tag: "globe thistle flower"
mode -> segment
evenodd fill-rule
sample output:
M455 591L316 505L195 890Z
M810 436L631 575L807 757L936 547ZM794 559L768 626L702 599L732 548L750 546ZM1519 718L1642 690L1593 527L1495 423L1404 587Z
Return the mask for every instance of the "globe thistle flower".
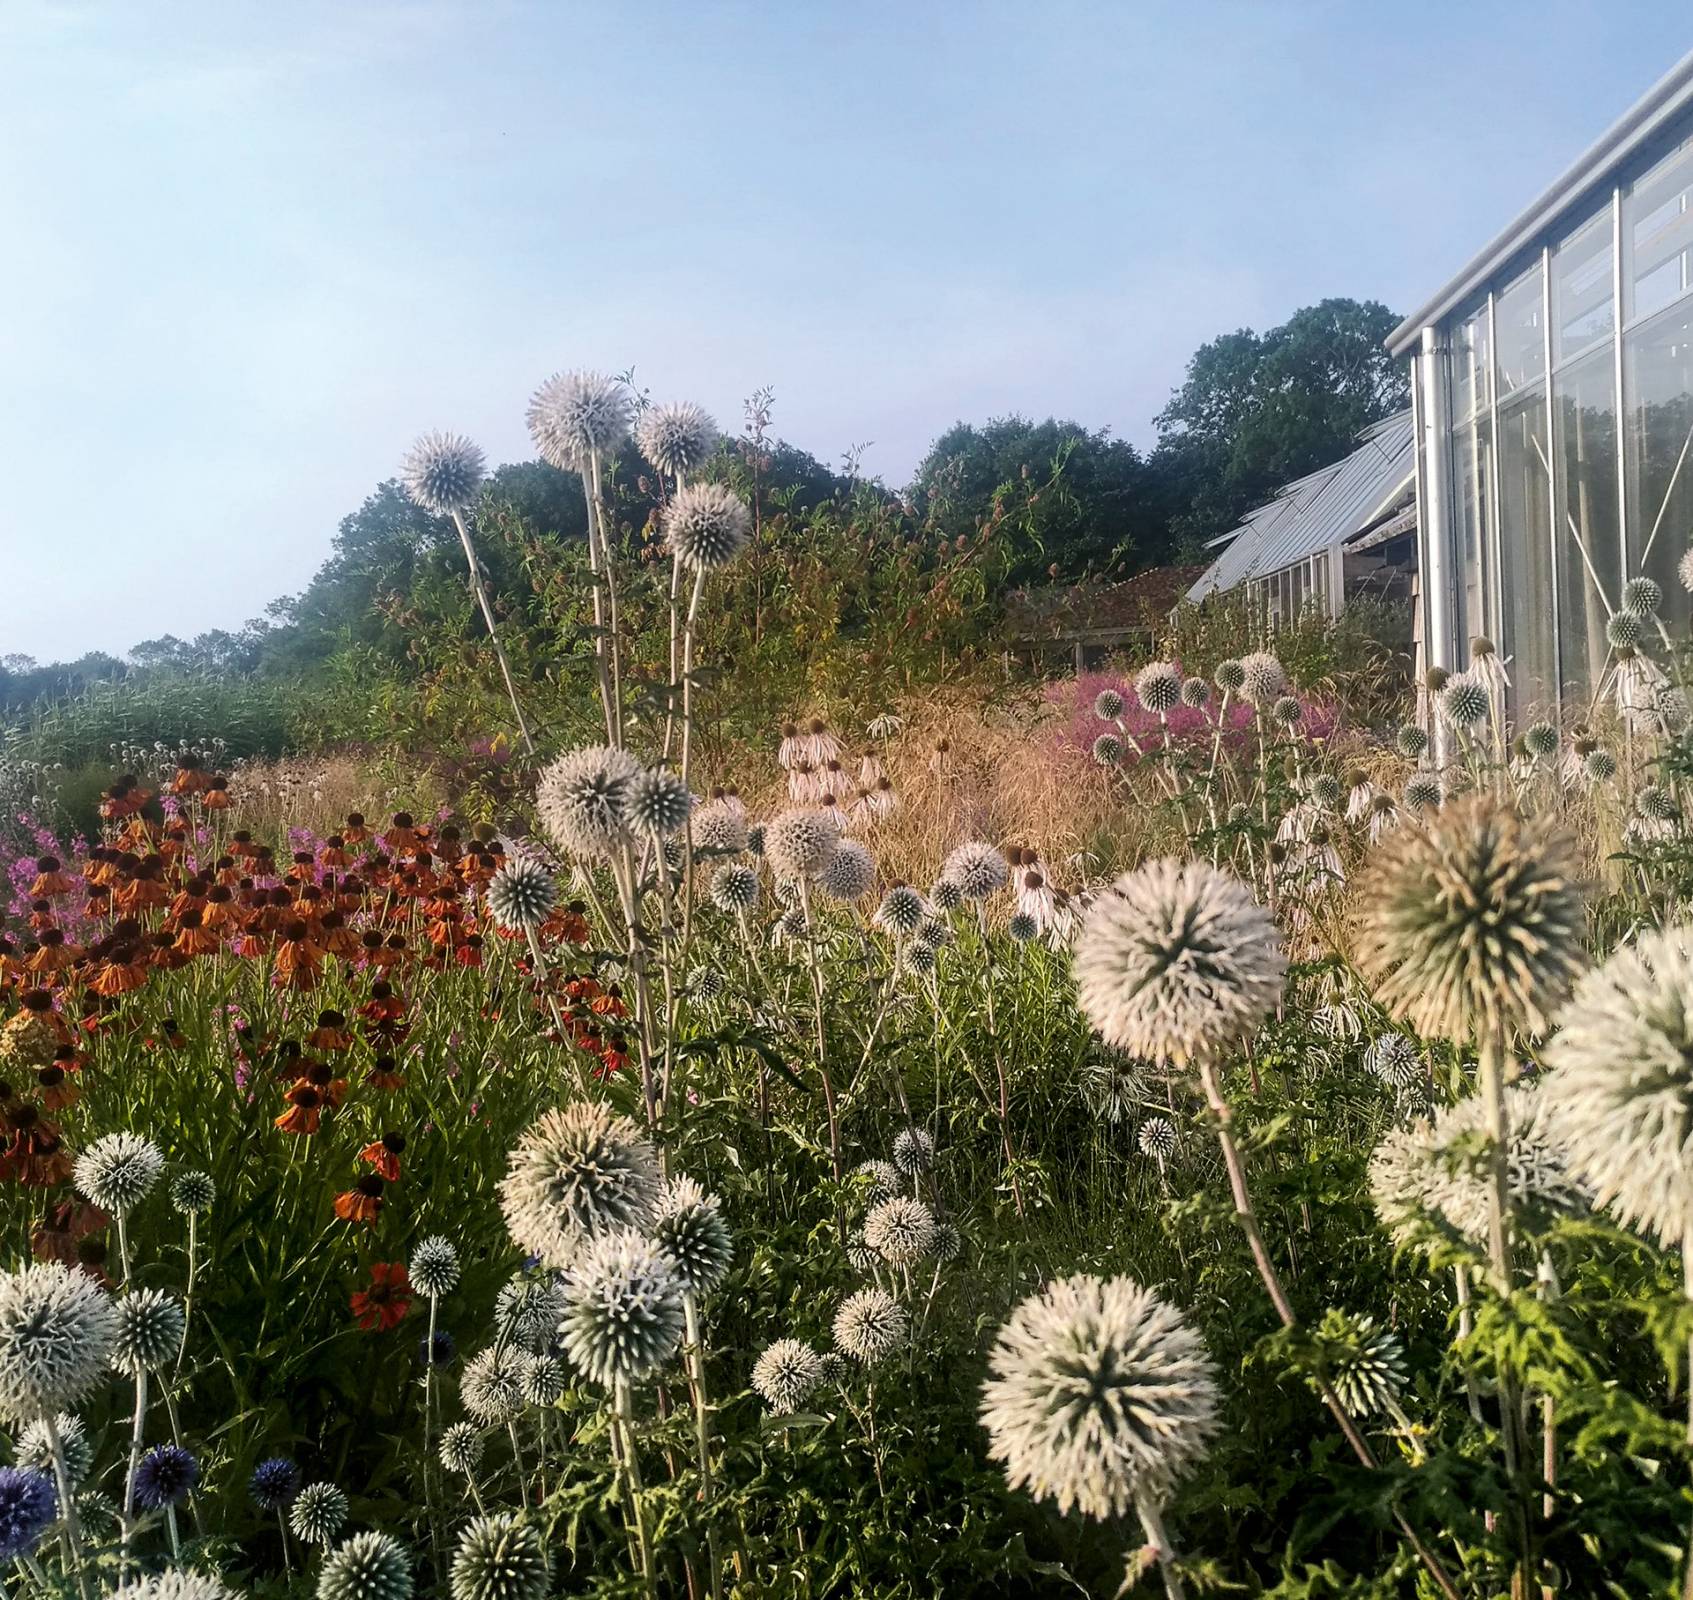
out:
M764 1401L772 1416L785 1416L794 1414L821 1384L824 1376L822 1359L811 1347L796 1339L782 1338L766 1346L755 1361L751 1376L751 1385Z
M449 1330L438 1328L433 1334L424 1336L417 1341L416 1360L420 1366L428 1368L442 1368L451 1366L457 1360L458 1350L456 1340Z
M1553 822L1525 819L1513 808L1484 795L1449 804L1426 829L1400 829L1379 849L1366 894L1358 957L1383 1004L1423 1036L1462 1039L1545 1032L1550 1014L1585 963L1585 914L1582 893L1575 880L1573 846Z
M1123 876L1087 913L1073 960L1079 1004L1105 1042L1144 1060L1181 1064L1214 1055L1252 1032L1280 999L1285 966L1273 921L1239 881L1204 862L1161 860Z
M557 1356L543 1352L526 1355L522 1366L521 1391L525 1403L530 1406L543 1408L553 1406L568 1388L568 1377L564 1364Z
M847 839L841 841L818 876L819 885L832 899L849 904L860 900L873 889L876 875L875 863L869 850L859 841Z
M481 1350L467 1362L460 1378L460 1398L465 1410L474 1421L486 1427L505 1423L520 1413L526 1404L523 1388L528 1353L515 1345L497 1344Z
M1019 944L1027 944L1038 938L1040 933L1040 923L1034 915L1026 912L1015 912L1007 922L1007 933L1013 942Z
M1009 865L1001 852L990 844L974 841L968 841L957 846L947 857L942 870L942 879L955 885L965 901L980 903L1005 886L1009 879Z
M1303 708L1296 696L1285 694L1276 698L1270 709L1271 719L1283 728L1293 728L1303 719Z
M632 403L626 386L618 380L592 371L554 374L536 389L527 408L527 421L531 437L541 458L561 470L582 472L594 456L608 457L617 451L630 432Z
M722 972L714 968L700 967L691 972L688 986L691 993L702 1002L709 1004L721 999L728 990L728 980Z
M1096 694L1093 704L1094 715L1100 720L1109 722L1118 720L1124 713L1125 703L1122 694L1114 688L1103 688Z
M627 838L624 820L626 791L643 770L638 760L624 748L591 745L568 753L549 764L543 771L536 790L536 813L549 839L559 850L588 862L609 860Z
M1399 1032L1387 1032L1372 1041L1364 1056L1365 1068L1386 1085L1397 1090L1408 1089L1423 1080L1425 1075L1421 1056L1414 1042Z
M1201 676L1188 676L1182 682L1180 692L1181 703L1191 709L1202 709L1208 705L1211 697L1211 685Z
M350 1510L348 1498L340 1488L330 1482L318 1482L304 1486L294 1498L289 1515L289 1526L294 1535L304 1544L326 1546L330 1544L346 1523Z
M1615 649L1638 649L1644 641L1646 635L1645 620L1639 615L1627 610L1619 610L1611 615L1607 621L1605 631L1607 642Z
M117 1298L118 1327L111 1362L118 1371L133 1375L158 1369L176 1358L181 1348L185 1325L183 1306L173 1296L156 1289L139 1289Z
M640 415L635 427L635 442L642 456L654 469L678 481L696 471L710 458L718 443L719 433L713 418L701 407L691 401L651 406Z
M290 1505L300 1492L302 1480L301 1468L287 1457L272 1457L259 1462L250 1476L248 1488L249 1495L255 1506L266 1512L275 1512Z
M461 1535L453 1557L450 1580L452 1600L544 1600L550 1587L550 1558L539 1530L516 1514L503 1512L474 1518Z
M1543 721L1532 724L1524 730L1523 739L1526 751L1535 760L1550 760L1557 755L1560 741L1557 728L1549 723Z
M1489 1125L1484 1099L1473 1095L1436 1113L1428 1140L1433 1169L1424 1195L1425 1208L1475 1247L1484 1246L1487 1236L1493 1169L1485 1144ZM1514 1215L1533 1231L1543 1231L1557 1217L1585 1209L1585 1197L1579 1184L1569 1174L1564 1150L1552 1127L1539 1089L1517 1085L1504 1091L1509 1130L1506 1148L1509 1200Z
M1268 652L1256 651L1240 658L1238 665L1241 671L1240 694L1252 705L1260 710L1267 709L1284 693L1287 681L1284 669L1278 659Z
M679 491L662 514L662 525L667 545L684 568L697 572L715 571L729 564L747 544L751 530L751 515L743 500L720 484L690 484Z
M741 864L731 863L719 866L713 874L710 891L712 902L722 911L733 914L749 911L756 907L759 896L759 881L755 869Z
M199 1215L209 1210L215 1199L215 1186L211 1177L202 1171L188 1171L177 1176L170 1186L170 1201L173 1208L183 1215Z
M877 1287L865 1287L846 1297L837 1309L832 1328L835 1344L843 1353L866 1366L876 1365L906 1342L909 1331L909 1316L903 1307L887 1292Z
M1219 663L1213 675L1213 680L1218 690L1227 695L1239 694L1244 689L1246 678L1246 671L1241 660L1228 658Z
M159 1573L137 1578L113 1591L114 1596L122 1596L122 1600L238 1600L235 1594L218 1576L189 1568L171 1567ZM92 1497L87 1497L79 1505L79 1511L86 1526L94 1520ZM119 1521L116 1508L112 1507L112 1516L106 1519L115 1531Z
M1217 1375L1201 1341L1177 1310L1132 1280L1075 1275L1023 1300L1001 1329L989 1359L990 1377L983 1390L981 1417L990 1437L990 1456L1003 1464L1010 1485L1100 1519L1121 1515L1138 1500L1163 1501L1180 1478L1202 1459L1220 1426Z
M715 800L693 811L692 833L695 851L730 854L747 849L747 828L744 813L731 806L724 800Z
M1664 594L1662 587L1656 580L1643 575L1630 578L1623 586L1620 603L1622 610L1641 618L1651 618L1662 608Z
M1407 724L1400 727L1395 736L1395 746L1401 756L1410 761L1419 760L1428 752L1429 740L1427 733L1422 728L1412 724Z
M438 1451L440 1461L447 1470L461 1476L471 1477L479 1464L485 1449L485 1441L479 1429L469 1422L458 1422L447 1427L442 1434Z
M1116 733L1103 733L1094 740L1091 749L1092 759L1099 765L1105 767L1116 767L1122 763L1125 748L1123 741Z
M943 915L949 914L959 909L964 903L964 894L959 884L950 878L943 876L934 883L929 892L928 898L935 911Z
M1646 785L1641 788L1636 797L1636 809L1642 817L1653 823L1668 826L1678 823L1681 817L1680 807L1673 794L1668 790L1658 785Z
M876 1205L903 1192L904 1182L901 1169L893 1163L879 1158L872 1158L861 1163L854 1170L852 1175L867 1185L867 1205Z
M401 479L407 497L423 510L436 515L462 513L475 503L485 475L485 458L481 449L466 436L431 430L419 436L401 462Z
M404 1548L391 1536L380 1531L355 1534L326 1556L318 1577L317 1590L318 1600L408 1600L413 1590L410 1563Z
M748 825L747 836L747 850L756 857L763 858L764 852L765 826L759 822Z
M551 1346L567 1306L567 1298L563 1285L550 1273L534 1276L520 1272L503 1286L496 1299L495 1320L503 1340L514 1343L530 1352L540 1352Z
M1348 1414L1361 1419L1399 1412L1399 1400L1408 1380L1401 1341L1387 1329L1378 1327L1369 1315L1353 1315L1331 1308L1312 1331L1329 1387Z
M1137 1146L1142 1154L1158 1162L1161 1166L1175 1154L1177 1140L1175 1127L1169 1119L1161 1116L1149 1116L1141 1125L1137 1133Z
M893 1142L892 1155L894 1166L905 1176L915 1177L932 1169L935 1157L935 1141L925 1129L915 1126L908 1126L900 1131Z
M666 1187L653 1228L653 1237L685 1289L700 1297L710 1293L722 1282L733 1262L733 1239L715 1196L708 1196L698 1182L685 1176L673 1179Z
M902 1195L879 1202L867 1214L864 1230L866 1243L893 1266L912 1266L924 1260L933 1252L935 1227L934 1218L928 1207L918 1200Z
M1678 578L1684 588L1693 593L1693 548L1683 554L1678 563L1677 570Z
M824 811L795 808L782 813L767 826L764 841L766 858L778 878L796 882L819 877L840 845L839 827Z
M450 1240L440 1235L431 1235L420 1241L413 1251L408 1270L411 1283L418 1292L430 1298L438 1298L450 1292L457 1286L460 1276L460 1264L457 1250Z
M556 905L557 889L553 873L539 861L522 855L512 855L496 870L487 885L486 896L488 909L494 920L501 928L512 931L522 931L540 928Z
M608 1388L644 1378L665 1362L678 1346L684 1325L683 1282L668 1254L656 1243L630 1230L598 1237L583 1250L567 1278L570 1302L560 1329L566 1355L586 1377Z
M1419 772L1413 774L1407 781L1402 792L1402 801L1406 810L1414 814L1424 814L1438 810L1444 802L1444 790L1439 776L1432 772Z
M69 1412L59 1412L54 1419L54 1428L58 1435L67 1481L74 1487L87 1478L94 1464L94 1445L81 1418ZM38 1418L26 1424L19 1434L15 1449L15 1464L20 1468L41 1472L51 1478L55 1475L54 1451L44 1418Z
M523 1136L511 1154L508 1175L500 1183L501 1203L510 1233L520 1248L551 1265L565 1266L586 1238L626 1227L645 1227L663 1189L655 1152L632 1121L597 1103L580 1103L545 1113Z
M845 1248L848 1263L852 1270L862 1276L872 1275L883 1263L881 1255L866 1242L862 1229L857 1229L848 1235Z
M1440 692L1439 700L1442 717L1454 728L1466 731L1485 723L1491 713L1491 700L1486 688L1479 680L1466 674L1458 674L1449 678Z
M910 938L930 912L923 894L908 885L898 883L887 891L872 919L874 924L900 939Z
M663 768L655 767L639 773L630 780L623 791L623 822L628 829L639 836L651 835L663 838L678 832L687 824L694 798L677 775Z
M28 1265L0 1276L0 1419L25 1423L75 1406L107 1376L119 1330L118 1313L111 1296L85 1273L54 1263Z
M1583 759L1582 769L1584 777L1593 785L1608 783L1616 777L1619 769L1617 760L1611 752L1601 747L1589 751Z
M100 1208L114 1215L127 1215L151 1192L163 1171L164 1159L156 1145L141 1135L120 1130L93 1141L76 1160L73 1177L78 1191Z
M58 1518L57 1495L52 1479L40 1471L0 1467L0 1560L10 1561L31 1554L45 1531Z
M1137 673L1133 686L1136 699L1143 709L1152 714L1163 715L1174 709L1180 702L1182 679L1179 668L1171 662L1154 662L1145 666Z
M188 1497L198 1479L198 1463L190 1452L174 1444L159 1445L147 1452L136 1467L133 1486L135 1502L144 1510L178 1506Z

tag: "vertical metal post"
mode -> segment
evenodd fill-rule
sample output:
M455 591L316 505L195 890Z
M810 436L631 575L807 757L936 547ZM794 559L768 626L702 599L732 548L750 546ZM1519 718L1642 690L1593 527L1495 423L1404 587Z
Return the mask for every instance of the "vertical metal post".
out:
M1423 328L1419 366L1421 404L1420 411L1424 457L1425 500L1421 507L1427 561L1424 588L1426 658L1428 666L1455 670L1456 651L1451 496L1451 444L1445 351L1433 327Z
M1490 469L1489 473L1491 602L1490 609L1493 639L1502 656L1514 649L1514 642L1507 640L1504 619L1503 545L1498 398L1494 388L1498 361L1496 296L1490 289L1487 302L1488 334L1487 388L1490 425ZM1513 697L1517 687L1513 682Z
M1564 681L1561 648L1561 569L1558 534L1558 475L1556 469L1559 451L1553 397L1553 348L1552 337L1551 248L1547 244L1542 251L1543 379L1546 425L1546 461L1548 476L1548 533L1551 563L1552 590L1551 603L1554 716L1561 726Z
M1613 369L1615 417L1617 494L1621 582L1626 583L1630 576L1627 477L1626 471L1623 349L1623 323L1624 319L1623 276L1622 188L1616 187L1612 197L1613 227Z

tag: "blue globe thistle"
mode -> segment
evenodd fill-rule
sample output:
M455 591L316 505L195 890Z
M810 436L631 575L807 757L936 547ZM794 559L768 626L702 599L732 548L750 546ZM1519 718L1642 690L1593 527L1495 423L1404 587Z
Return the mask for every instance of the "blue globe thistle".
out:
M416 1358L419 1366L448 1367L455 1361L457 1352L456 1340L448 1330L438 1328L432 1337L427 1335L418 1341Z
M935 1141L925 1128L910 1126L901 1130L893 1142L892 1153L893 1164L904 1175L915 1176L932 1170L935 1158Z
M273 1512L290 1505L301 1490L302 1474L298 1465L289 1458L278 1456L265 1459L256 1466L249 1479L248 1492L254 1504L262 1511Z
M624 820L626 791L642 770L639 761L624 748L591 745L567 753L550 764L542 773L536 789L536 814L552 843L567 854L588 861L609 860L628 837Z
M52 1479L38 1471L0 1466L0 1560L12 1560L30 1554L46 1529L57 1519L57 1497Z
M73 1406L103 1381L108 1373L118 1331L118 1314L112 1297L87 1274L56 1263L28 1265L0 1276L0 1418L26 1422Z
M1150 1116L1142 1123L1137 1134L1137 1144L1142 1154L1162 1163L1169 1160L1176 1150L1176 1129L1169 1119L1159 1116Z
M88 1476L94 1464L94 1445L82 1420L72 1413L59 1412L54 1421L67 1478L72 1486L80 1485ZM55 1470L52 1442L43 1419L37 1419L27 1424L18 1435L15 1452L15 1464L20 1468L38 1471L52 1478Z
M292 1504L289 1517L290 1530L304 1543L314 1545L328 1545L346 1523L350 1510L348 1498L338 1486L327 1482L317 1482L300 1489Z
M479 447L466 436L431 430L417 439L402 461L401 476L407 497L424 510L439 516L465 511L476 500L485 472L485 456Z
M538 1275L519 1273L501 1288L496 1301L495 1320L503 1339L514 1342L530 1352L541 1352L552 1344L567 1303L565 1291L558 1278L550 1272Z
M691 401L651 406L641 414L635 428L636 444L644 459L658 471L679 480L696 471L710 458L718 443L719 433L713 418L701 407Z
M529 401L527 420L533 442L543 460L562 470L579 472L588 467L593 457L607 457L618 449L631 431L631 400L626 386L618 380L593 371L555 374L539 386Z
M1007 924L1008 935L1015 942L1021 944L1029 943L1038 937L1040 929L1039 923L1035 917L1029 913L1019 912L1013 914Z
M719 484L693 484L680 490L662 515L662 524L667 544L682 566L696 572L715 571L729 564L749 542L752 520L747 506L733 493Z
M156 1446L141 1458L134 1475L134 1495L137 1504L146 1510L179 1505L186 1499L197 1481L199 1473L198 1463L190 1451L173 1444Z
M1006 884L1009 878L1009 866L1003 854L994 846L978 841L967 841L952 850L943 866L942 879L954 883L964 899L975 902L984 901Z

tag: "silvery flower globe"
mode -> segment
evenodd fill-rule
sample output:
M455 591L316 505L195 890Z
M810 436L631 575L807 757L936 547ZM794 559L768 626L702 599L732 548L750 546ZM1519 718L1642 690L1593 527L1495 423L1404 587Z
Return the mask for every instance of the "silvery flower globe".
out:
M832 1328L835 1343L841 1352L866 1366L874 1366L905 1344L909 1333L909 1315L890 1294L878 1287L867 1287L847 1296L837 1309Z
M461 1534L453 1557L450 1579L452 1600L542 1600L550 1588L550 1559L540 1530L522 1517L507 1511L474 1518Z
M918 1200L907 1196L897 1196L873 1205L866 1217L864 1231L866 1243L893 1266L912 1266L933 1254L935 1242L935 1220L928 1207Z
M460 1397L466 1413L481 1426L501 1425L519 1414L525 1407L524 1381L528 1352L513 1344L497 1344L481 1350L467 1362L460 1378Z
M433 1235L422 1239L413 1251L408 1270L410 1281L419 1293L436 1299L450 1292L459 1282L460 1265L456 1247L445 1236Z
M733 492L718 484L691 484L679 491L661 516L662 526L668 547L684 568L699 573L714 571L729 565L747 544L751 534L751 515L746 505Z
M184 1215L199 1215L209 1210L215 1199L215 1184L209 1175L200 1171L188 1171L178 1175L172 1182L170 1189L170 1200L173 1208Z
M1094 700L1093 707L1095 716L1102 721L1114 721L1122 716L1125 706L1122 694L1114 689L1106 688L1099 691Z
M669 836L681 830L687 822L693 805L693 798L687 787L675 773L656 766L641 772L629 781L623 793L623 819L625 827L638 835Z
M528 405L527 420L531 437L541 458L560 470L584 471L595 457L606 458L618 450L630 433L632 404L628 390L620 380L592 371L557 373L538 386Z
M115 1215L127 1215L150 1193L163 1172L164 1160L156 1145L141 1135L120 1130L93 1141L76 1160L73 1177L78 1191L100 1208Z
M751 910L757 905L759 896L759 881L755 869L742 864L729 863L716 868L711 881L711 896L713 903L721 910L733 914Z
M543 771L536 792L536 810L543 829L555 847L586 862L609 860L628 837L625 822L625 797L628 787L643 772L638 759L621 747L591 746L562 755Z
M818 884L831 899L850 904L861 899L873 889L876 875L875 863L868 849L860 841L847 839L841 841L817 877Z
M530 930L541 927L556 905L557 889L552 872L538 860L516 854L507 859L489 880L486 895L489 912L501 928L514 931Z
M0 1276L0 1419L20 1424L73 1408L105 1379L115 1355L119 1330L119 1315L112 1296L85 1273L55 1263L28 1265Z
M645 1378L669 1359L678 1346L684 1326L683 1283L669 1256L653 1241L629 1230L596 1238L580 1254L568 1277L569 1303L560 1329L564 1353L588 1379L609 1388Z
M895 1138L892 1149L893 1163L900 1172L910 1177L927 1172L933 1167L935 1156L935 1140L924 1128L911 1126L901 1130Z
M401 478L406 494L420 508L436 515L448 515L468 509L478 496L485 473L485 456L479 447L466 436L440 431L429 431L418 437L401 463Z
M317 1588L318 1600L408 1600L413 1590L410 1562L404 1547L390 1535L375 1531L357 1533L327 1554L319 1573Z
M767 825L764 836L764 854L777 878L796 882L817 877L828 864L840 843L839 829L826 813L820 810L789 809Z
M1006 885L1009 879L1009 866L1002 852L993 846L979 841L967 841L954 849L947 858L942 868L942 879L955 885L964 901L983 902Z
M181 1348L185 1325L183 1306L172 1296L158 1289L138 1289L117 1297L118 1329L113 1352L113 1365L118 1370L132 1375L157 1369L176 1358Z
M772 1415L781 1416L791 1415L801 1407L823 1380L823 1363L817 1352L800 1340L784 1337L766 1346L755 1361L751 1376L751 1386L761 1397Z
M304 1486L295 1498L289 1513L289 1526L294 1535L304 1544L328 1546L347 1522L350 1509L348 1498L340 1488L329 1482L318 1482Z
M696 1295L707 1295L721 1283L733 1262L733 1239L715 1196L708 1196L696 1180L683 1176L672 1179L666 1188L653 1228L653 1239L667 1257L685 1289Z
M645 460L659 472L679 480L698 470L710 457L718 444L719 434L714 419L701 407L689 401L651 406L640 415L635 428L636 445Z
M1180 703L1182 679L1179 669L1171 662L1153 662L1144 667L1137 673L1134 683L1135 696L1142 708L1151 714L1165 715Z
M482 1457L485 1447L483 1436L476 1426L467 1422L458 1422L447 1427L442 1434L438 1452L442 1465L448 1470L464 1477L473 1474Z

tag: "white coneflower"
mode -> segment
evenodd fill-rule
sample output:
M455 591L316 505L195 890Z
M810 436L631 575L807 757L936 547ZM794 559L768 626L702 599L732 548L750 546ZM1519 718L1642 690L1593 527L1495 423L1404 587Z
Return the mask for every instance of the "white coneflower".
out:
M726 799L715 799L693 812L692 835L696 853L737 853L747 848L747 831L744 811L731 806Z
M905 1196L897 1196L874 1205L866 1216L864 1234L866 1243L893 1266L911 1266L925 1259L934 1252L935 1224L933 1214L921 1201Z
M1121 765L1125 747L1121 737L1113 733L1103 733L1094 740L1091 749L1092 759L1099 765L1105 767L1115 767Z
M822 717L813 717L806 725L802 735L802 748L806 759L816 768L825 768L838 760L841 749L839 739Z
M450 1292L457 1285L460 1275L459 1257L455 1246L445 1236L431 1235L420 1241L411 1255L408 1276L414 1288L423 1295L437 1298Z
M795 882L815 878L823 871L840 844L839 827L820 810L795 808L783 813L766 826L764 842L766 858L777 877Z
M1286 966L1272 919L1238 880L1204 862L1160 860L1125 875L1089 910L1073 958L1079 1004L1106 1042L1145 1060L1183 1064L1214 1054L1250 1034L1279 1001Z
M1182 680L1180 669L1173 663L1161 661L1148 664L1137 673L1133 686L1136 699L1143 709L1154 715L1165 715L1180 703Z
M467 436L432 430L418 437L402 461L401 478L407 497L423 509L439 516L467 510L478 496L485 473L485 458L481 449Z
M872 891L875 882L876 867L870 852L862 843L849 839L841 841L818 876L818 883L828 896L844 903L856 902Z
M1033 920L1037 931L1044 930L1051 922L1056 909L1056 895L1045 866L1034 852L1025 850L1015 875L1016 903L1017 912Z
M514 1343L535 1354L547 1349L553 1341L566 1304L563 1284L551 1272L538 1275L518 1273L500 1289L495 1306L495 1322L503 1341Z
M304 1486L295 1498L289 1510L289 1525L295 1536L304 1544L328 1546L346 1523L350 1510L348 1498L338 1486L327 1482L317 1482Z
M635 426L635 441L644 459L658 471L679 480L696 471L710 458L718 443L719 435L715 420L701 407L691 401L650 406L641 414Z
M1349 823L1360 824L1367 820L1371 804L1379 791L1367 772L1358 769L1349 773L1345 790L1344 816Z
M317 1600L409 1600L413 1590L410 1562L404 1547L388 1533L368 1531L353 1535L326 1556L317 1581Z
M1509 675L1492 641L1483 635L1471 639L1469 676L1482 685L1494 706L1502 706L1510 685Z
M544 381L533 394L526 411L530 435L542 459L562 470L581 472L595 455L606 457L618 450L630 432L631 398L623 382L592 371L559 373Z
M524 1381L528 1352L513 1344L496 1344L481 1350L466 1362L460 1377L460 1399L468 1415L482 1426L503 1424L519 1414L525 1408Z
M1242 661L1234 658L1226 658L1217 665L1213 675L1213 681L1220 692L1230 696L1241 693L1245 685L1246 673Z
M1094 700L1093 708L1095 716L1102 721L1115 721L1123 715L1125 704L1122 694L1114 688L1106 688L1099 691Z
M1615 648L1613 663L1598 691L1601 697L1610 696L1626 724L1637 731L1652 729L1658 719L1661 694L1669 682L1661 667L1632 645ZM1634 627L1644 630L1639 618L1631 618ZM1611 619L1614 624L1623 614L1619 613Z
M701 573L717 570L729 564L747 544L751 534L751 516L746 504L732 492L719 484L691 484L679 491L661 516L667 546L685 568Z
M1079 1086L1091 1112L1100 1119L1114 1123L1130 1119L1146 1097L1148 1087L1144 1068L1129 1057L1117 1052L1100 1050L1089 1056L1080 1069Z
M459 1537L452 1561L450 1583L452 1600L542 1600L549 1593L551 1576L550 1557L541 1530L516 1513L502 1512L473 1518Z
M693 806L693 797L678 775L660 766L641 771L629 780L622 792L622 822L629 831L640 836L650 835L663 837L678 833L686 824Z
M901 1130L893 1142L892 1151L893 1162L900 1172L910 1177L918 1176L932 1169L935 1157L935 1140L925 1129L913 1125Z
M873 924L901 940L911 937L931 911L924 896L910 885L896 884L887 891L872 918Z
M954 848L943 865L942 878L955 884L964 900L981 903L1005 886L1009 878L1009 865L1004 855L992 845L977 841L967 841Z
M185 1324L183 1306L172 1296L158 1289L139 1289L117 1298L118 1330L112 1353L112 1364L119 1371L132 1375L155 1370L176 1358L181 1348Z
M459 1422L450 1425L443 1431L438 1452L441 1463L449 1471L462 1476L471 1476L482 1459L485 1448L485 1437L475 1425L467 1422Z
M1398 830L1378 852L1365 895L1358 957L1383 1003L1424 1037L1507 1037L1520 1032L1545 1032L1548 1019L1585 963L1585 905L1576 878L1572 843L1554 822L1524 819L1513 807L1481 795L1448 805L1426 828Z
M1420 1053L1415 1043L1403 1034L1389 1031L1374 1039L1365 1053L1364 1062L1366 1069L1388 1086L1401 1091L1423 1080L1425 1073Z
M1156 1160L1161 1168L1175 1153L1177 1138L1174 1124L1167 1118L1155 1115L1147 1118L1141 1125L1137 1133L1137 1146L1142 1154Z
M552 1265L567 1265L585 1238L617 1229L647 1225L663 1189L656 1154L634 1123L598 1103L581 1103L544 1113L511 1151L508 1173L500 1184L501 1206L513 1238L521 1248Z
M909 1334L909 1316L903 1307L887 1292L877 1287L865 1287L846 1297L837 1309L832 1328L835 1345L845 1354L866 1366L876 1365L904 1344Z
M757 905L759 894L759 880L755 870L745 865L730 863L718 867L712 877L710 894L713 903L721 910L733 914L751 910Z
M733 1239L716 1197L710 1195L692 1178L682 1176L672 1179L666 1187L653 1228L653 1239L668 1257L684 1288L701 1297L713 1291L727 1274L733 1260Z
M88 1146L75 1162L74 1179L78 1191L104 1211L125 1216L147 1197L163 1172L164 1159L157 1146L143 1136L121 1130L101 1137Z
M1401 1341L1387 1329L1378 1327L1371 1316L1350 1314L1331 1308L1312 1331L1329 1387L1346 1410L1356 1418L1367 1419L1380 1415L1402 1415L1398 1402L1408 1380Z
M563 852L589 862L608 860L627 839L623 805L628 787L643 771L638 759L621 747L590 746L564 754L544 769L536 790L536 811L542 826L552 843Z
M538 928L544 923L556 904L557 890L553 872L539 861L522 855L511 855L494 873L488 883L486 897L489 912L501 928L518 931Z
M990 1456L1003 1464L1010 1485L1097 1519L1121 1515L1132 1506L1159 1506L1179 1480L1203 1458L1220 1427L1220 1399L1215 1370L1202 1342L1176 1309L1131 1279L1078 1275L1056 1282L1020 1303L1000 1331L989 1359L990 1377L983 1390L981 1418L990 1435Z
M0 1276L0 1419L22 1423L72 1409L103 1380L110 1368L120 1329L119 1313L111 1296L85 1273L56 1264L29 1264Z
M1287 681L1285 671L1277 658L1268 652L1256 651L1243 656L1238 662L1241 674L1239 692L1248 703L1260 710L1269 709L1284 692Z
M608 1388L640 1380L660 1367L677 1349L684 1327L683 1283L669 1255L655 1242L629 1229L595 1239L580 1254L567 1279L569 1302L560 1330L564 1353L586 1377Z
M797 1339L782 1338L766 1346L755 1361L751 1375L751 1386L761 1397L772 1415L785 1416L794 1414L824 1380L823 1360L814 1349Z

